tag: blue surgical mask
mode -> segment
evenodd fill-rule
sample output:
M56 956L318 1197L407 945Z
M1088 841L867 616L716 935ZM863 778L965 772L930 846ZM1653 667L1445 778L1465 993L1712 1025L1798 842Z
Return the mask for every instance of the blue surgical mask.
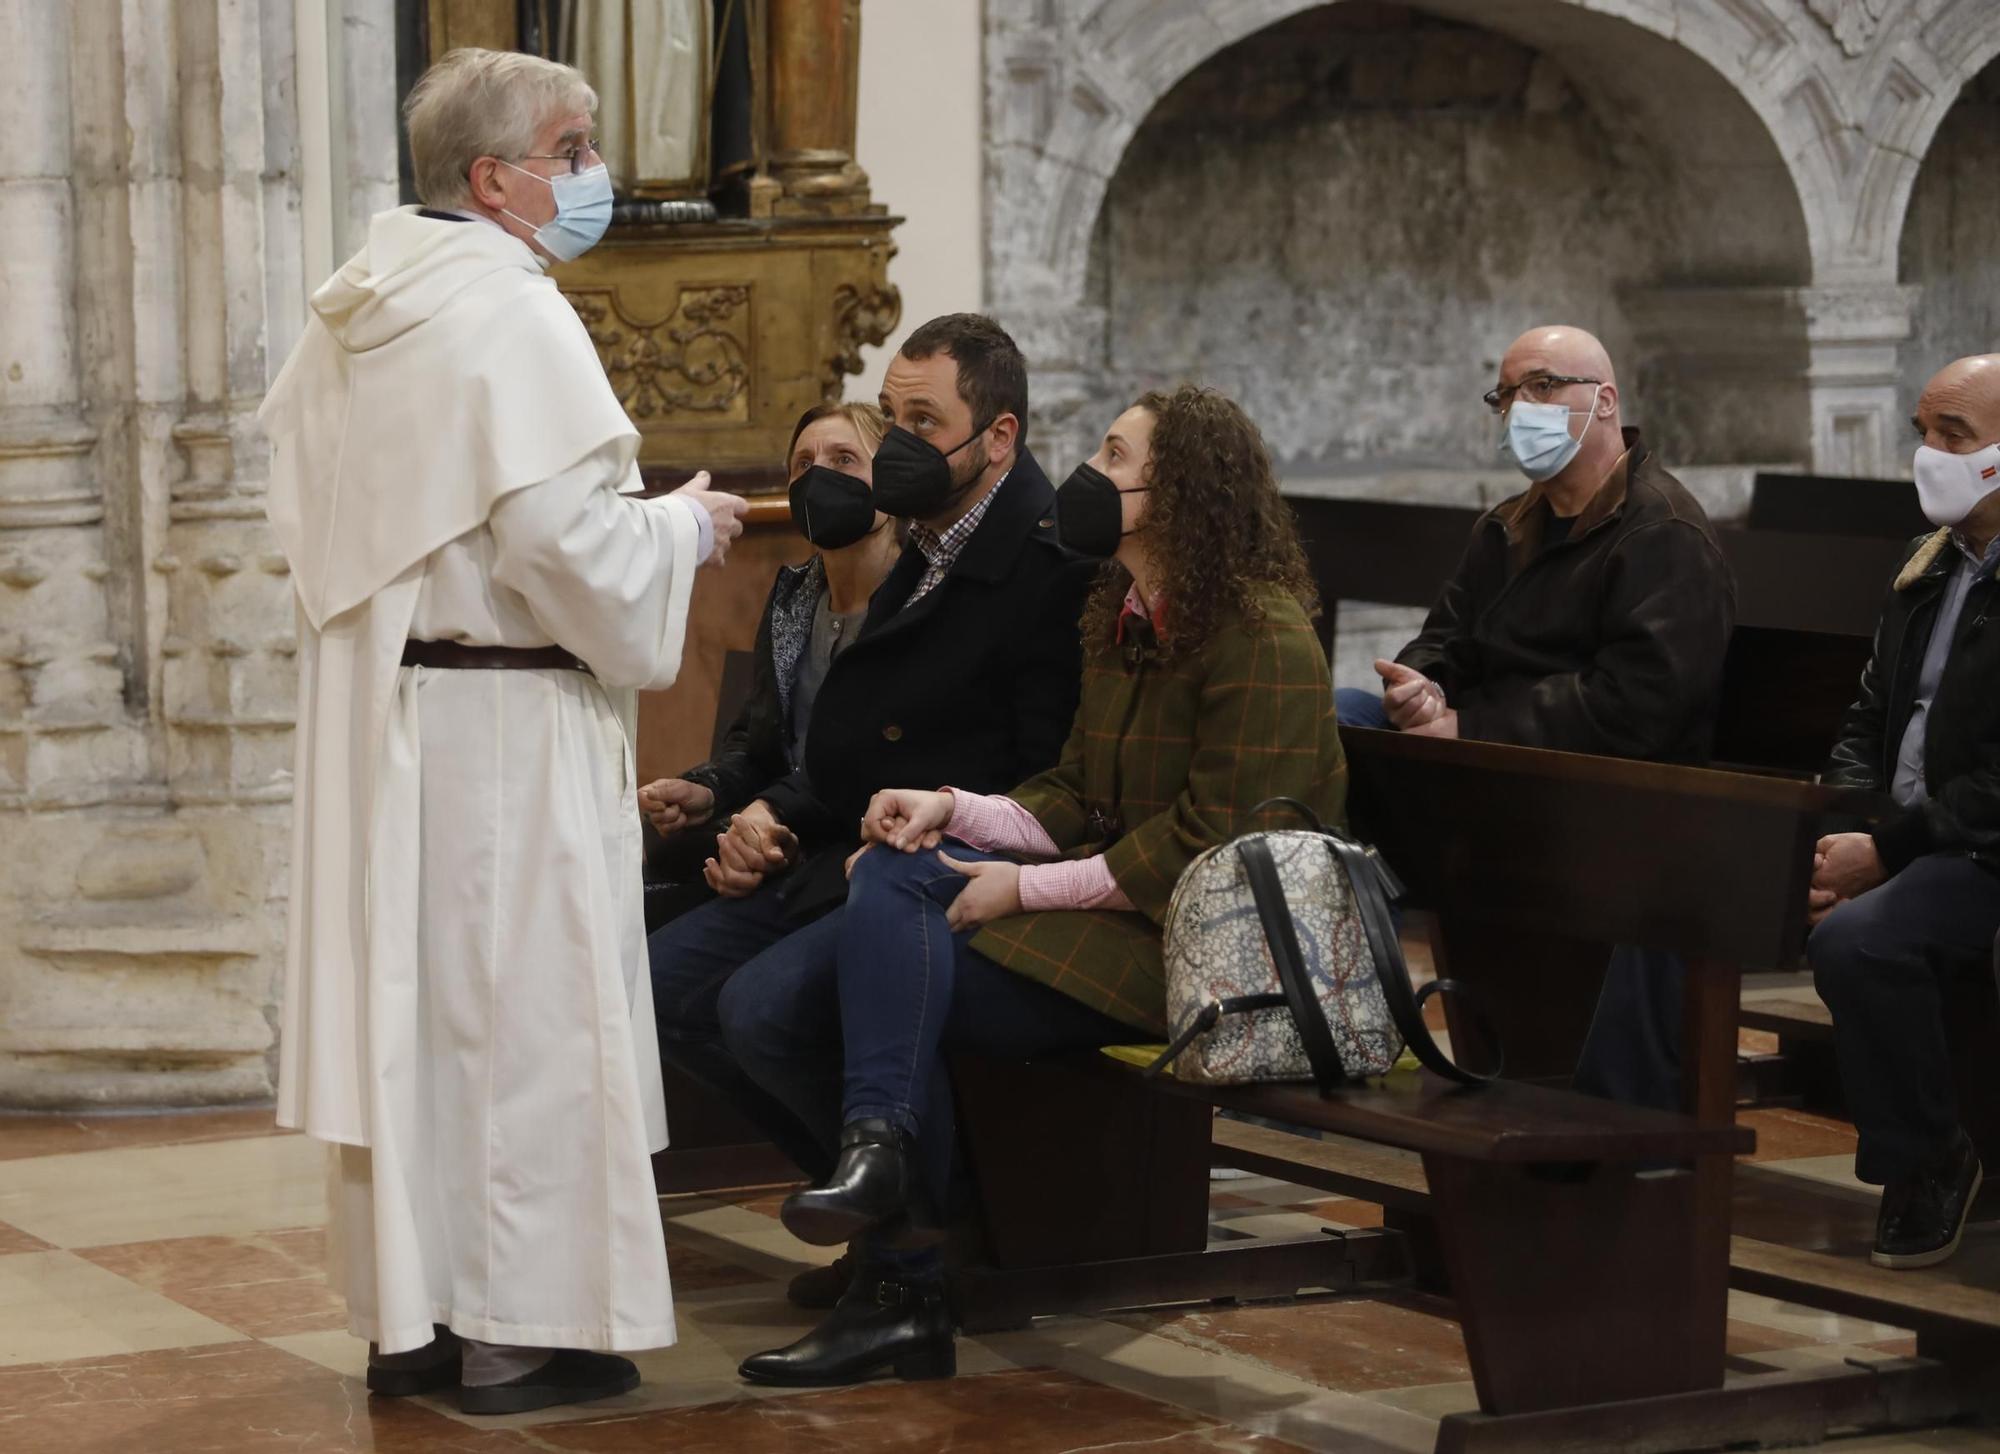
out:
M502 163L545 182L552 188L557 215L534 231L534 242L560 262L574 261L599 242L609 226L613 205L613 190L607 167L602 163L579 174L565 173L550 178L509 163ZM533 226L513 212L504 213L524 226Z
M1539 403L1517 400L1508 408L1499 449L1501 456L1514 464L1530 481L1541 482L1559 474L1575 457L1590 426L1587 421L1582 434L1573 437L1568 430L1572 412L1584 413L1594 420L1598 390L1593 390L1591 408L1574 412L1557 402Z

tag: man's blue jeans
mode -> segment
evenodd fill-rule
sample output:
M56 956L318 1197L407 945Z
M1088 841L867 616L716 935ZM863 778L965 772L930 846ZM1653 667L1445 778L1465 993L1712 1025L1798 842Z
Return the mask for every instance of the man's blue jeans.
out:
M1334 693L1337 722L1362 728L1386 729L1391 726L1380 694L1356 688L1338 688Z
M811 946L831 944L839 932L842 909L800 928L786 918L776 886L767 885L744 899L718 898L667 923L648 939L656 1021L662 1058L714 1090L744 1114L816 1183L832 1172L840 1125L838 1091L840 1068L838 1006L830 974L822 984L790 984L761 971L756 979L768 994L784 991L784 1015L794 1015L821 1037L810 1052L764 1068L764 1078L786 1081L781 1095L747 1072L725 1040L720 1006L728 984L790 943L778 962L787 965L819 958Z

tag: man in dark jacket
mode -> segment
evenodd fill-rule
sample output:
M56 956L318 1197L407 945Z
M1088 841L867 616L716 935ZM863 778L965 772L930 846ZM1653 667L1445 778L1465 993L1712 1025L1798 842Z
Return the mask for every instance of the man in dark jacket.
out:
M909 519L909 543L874 597L859 636L831 664L812 707L802 766L736 813L718 837L710 881L724 897L670 922L649 939L662 1056L728 1096L816 1180L832 1168L839 1118L838 1065L831 1072L825 1125L809 1127L745 1076L722 1041L717 1000L735 970L791 933L833 934L846 889L843 861L859 844L859 822L873 793L890 785L954 783L979 792L1002 792L1055 763L1071 726L1080 686L1079 619L1094 567L1059 545L1053 517L1054 489L1022 442L1027 414L1025 365L1012 339L988 318L960 313L934 320L913 332L889 366L880 401L892 427L873 458L876 508ZM798 1015L829 1024L839 1014L829 985L802 989Z
M1942 1014L1942 984L1948 977L1974 976L1985 993L2000 914L2000 690L2000 597L1994 575L2000 556L2000 355L1957 360L1928 382L1913 421L1923 440L1914 464L1920 502L1940 531L1915 542L1889 593L1857 700L1846 717L1823 781L1889 792L1898 810L1871 831L1833 834L1818 843L1808 914L1817 922L1806 949L1818 990L1832 1013L1843 1089L1859 1133L1856 1176L1885 1187L1871 1261L1893 1269L1929 1266L1952 1255L1982 1180L1979 1157L1958 1121Z
M1340 717L1352 724L1585 753L1677 762L1700 762L1708 752L1734 613L1734 583L1704 510L1621 419L1621 393L1601 342L1579 328L1542 326L1510 345L1486 404L1503 420L1500 451L1533 483L1480 518L1456 575L1445 587L1416 639L1392 661L1374 664L1386 687L1382 698L1349 689L1338 694ZM1682 968L1675 955L1623 947L1613 954L1598 1012L1576 1073L1578 1087L1615 1099L1666 1108L1678 1106Z

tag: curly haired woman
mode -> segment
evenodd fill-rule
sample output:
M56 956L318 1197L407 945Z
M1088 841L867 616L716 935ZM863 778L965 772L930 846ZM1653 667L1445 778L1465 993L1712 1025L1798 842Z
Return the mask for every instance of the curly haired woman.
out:
M946 1376L956 1364L931 1227L950 1164L954 1124L944 1056L956 1049L1022 1057L1162 1037L1166 1030L1161 927L1179 875L1200 852L1255 829L1289 825L1282 814L1254 811L1278 795L1305 801L1330 825L1341 821L1346 781L1326 660L1309 621L1315 594L1260 433L1237 405L1213 390L1149 393L1125 411L1056 496L1064 544L1108 560L1082 618L1085 664L1079 711L1060 763L1005 796L903 789L880 792L869 806L838 947L839 1018L845 1068L840 1160L826 1184L787 1200L784 1223L810 1243L854 1242L864 1255L852 1287L823 1325L798 1343L745 1361L745 1378L776 1383L850 1382L892 1366L903 1377Z

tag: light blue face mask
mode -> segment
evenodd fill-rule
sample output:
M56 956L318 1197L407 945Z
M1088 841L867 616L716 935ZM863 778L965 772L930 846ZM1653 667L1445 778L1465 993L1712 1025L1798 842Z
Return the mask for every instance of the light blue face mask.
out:
M1600 386L1593 391L1591 408L1575 412L1558 403L1536 403L1517 400L1508 408L1498 452L1533 482L1542 482L1561 472L1575 457L1590 426L1587 421L1582 434L1572 437L1568 427L1573 412L1586 413L1593 421Z
M506 162L502 163L548 184L553 192L557 215L534 230L534 241L557 261L568 262L580 257L602 239L610 223L613 205L613 191L606 165L601 163L581 173L564 173L550 178ZM534 226L511 211L504 214L525 226Z

